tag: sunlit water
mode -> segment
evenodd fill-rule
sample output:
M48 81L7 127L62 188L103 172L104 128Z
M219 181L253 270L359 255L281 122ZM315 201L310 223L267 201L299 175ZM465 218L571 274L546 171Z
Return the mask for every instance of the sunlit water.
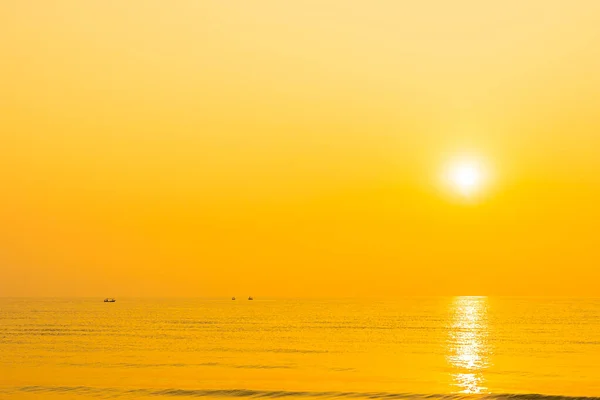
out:
M516 398L531 399L531 394L600 397L600 299L580 299L455 297L451 298L413 298L394 301L272 300L208 300L118 299L116 303L103 303L101 299L0 299L0 399L168 398L333 397L394 399L436 397L454 398L473 397L505 398L507 394L517 394Z

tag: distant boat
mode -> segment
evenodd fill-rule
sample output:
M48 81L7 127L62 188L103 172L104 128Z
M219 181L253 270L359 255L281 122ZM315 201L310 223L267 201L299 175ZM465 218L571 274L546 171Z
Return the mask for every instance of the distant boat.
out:
M233 296L231 300L236 300L235 296L234 298Z
M117 301L113 298L107 298L103 300L105 301L103 302L108 303L113 303Z
M249 299L247 300L253 300L253 297L251 296L247 298Z

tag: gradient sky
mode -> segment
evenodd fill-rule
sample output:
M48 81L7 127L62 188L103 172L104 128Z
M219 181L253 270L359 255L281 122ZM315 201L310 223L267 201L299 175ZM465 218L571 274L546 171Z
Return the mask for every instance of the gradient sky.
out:
M468 295L596 295L600 271L600 1L576 1L309 1L3 0L0 11L0 296L396 296L420 294ZM440 182L444 167L450 160L480 159L490 176L478 199L465 202Z

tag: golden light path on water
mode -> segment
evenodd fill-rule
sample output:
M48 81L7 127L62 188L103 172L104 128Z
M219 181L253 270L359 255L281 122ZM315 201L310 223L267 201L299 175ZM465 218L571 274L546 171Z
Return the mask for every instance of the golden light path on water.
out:
M452 367L452 381L458 392L471 394L486 393L484 372L489 366L489 360L490 350L488 345L487 302L487 297L455 297L451 305L452 322L449 330L448 345L448 361Z

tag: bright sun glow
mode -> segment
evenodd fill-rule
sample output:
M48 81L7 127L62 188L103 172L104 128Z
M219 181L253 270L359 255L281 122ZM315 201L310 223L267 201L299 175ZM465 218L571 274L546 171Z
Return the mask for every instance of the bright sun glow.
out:
M481 178L479 169L475 165L465 164L463 165L458 165L453 169L451 178L453 182L457 187L463 191L471 191L477 187L480 183Z
M460 162L457 162L450 165L446 172L446 179L449 185L456 191L463 195L471 195L480 190L484 179L482 167L478 163L471 161L464 161Z

